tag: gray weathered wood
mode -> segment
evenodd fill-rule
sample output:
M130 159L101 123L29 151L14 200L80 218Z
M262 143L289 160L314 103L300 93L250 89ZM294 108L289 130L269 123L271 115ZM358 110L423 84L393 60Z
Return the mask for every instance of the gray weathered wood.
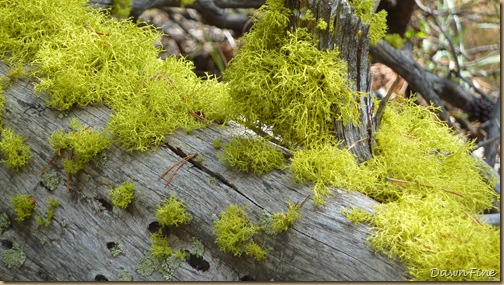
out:
M113 281L122 269L128 270L136 280L164 280L158 272L144 278L135 272L136 264L151 244L148 227L155 219L155 210L165 197L174 194L184 200L194 219L187 225L171 231L170 242L175 250L188 247L192 236L202 241L205 247L204 259L209 262L210 268L204 272L193 269L188 263L183 263L175 272L175 280L238 280L246 275L258 280L309 280L405 280L404 269L396 262L367 248L365 240L371 233L366 225L354 225L339 213L344 207L353 206L369 210L377 203L362 194L334 189L326 207L315 208L310 198L299 212L303 215L291 230L276 236L259 235L257 241L270 250L267 260L259 262L245 256L235 257L219 250L212 235L212 214L217 215L232 203L248 207L249 216L257 223L262 211L274 212L286 210L286 201L300 202L311 193L310 185L298 185L291 181L289 170L275 171L261 177L254 174L245 174L229 168L216 158L216 151L210 142L219 137L227 142L233 133L242 132L237 126L224 129L214 126L188 133L180 132L168 136L168 142L155 152L126 152L114 143L106 153L108 159L97 165L91 163L72 180L71 191L67 193L64 182L52 193L43 187L37 174L53 155L48 142L51 132L66 127L70 117L76 117L95 128L102 129L110 113L106 107L92 107L70 111L64 118L59 112L44 107L43 94L40 98L33 94L32 84L23 78L5 92L6 102L4 110L6 125L25 137L28 145L32 148L33 156L29 164L18 171L9 171L4 163L0 163L0 187L3 197L0 201L0 211L8 213L13 226L1 235L0 254L6 250L7 240L21 245L28 258L21 268L8 268L0 261L0 279L12 281L90 281L100 274ZM21 222L17 221L9 198L18 194L30 194L37 202L36 214L42 216L50 198L54 198L62 204L56 211L56 219L46 228L39 228L34 218ZM107 193L109 185L114 186L131 179L135 179L136 191L134 201L127 210L118 209L106 210L98 199L110 202ZM199 168L189 163L182 167L167 189L157 178L167 168L180 159L177 148L187 154L196 153L205 159ZM107 247L107 242L115 242L124 249L121 255L113 258ZM61 161L50 165L65 179ZM0 76L5 76L6 66L0 65Z

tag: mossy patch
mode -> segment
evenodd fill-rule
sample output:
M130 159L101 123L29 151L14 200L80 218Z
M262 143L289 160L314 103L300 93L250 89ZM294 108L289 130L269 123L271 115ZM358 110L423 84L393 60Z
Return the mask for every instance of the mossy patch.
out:
M25 139L21 135L17 135L12 129L6 128L1 132L2 138L0 142L0 150L3 155L4 159L2 159L2 162L6 163L7 167L11 169L18 169L28 163L32 156L31 152L31 148L25 144Z
M174 195L173 195L166 199L165 198L163 205L158 205L156 212L156 218L160 225L166 227L173 226L177 227L181 225L186 224L190 222L192 218L189 213L186 212L186 207L183 200L179 199Z
M61 204L53 198L51 198L48 203L49 205L46 209L44 217L38 216L36 216L37 225L46 227L49 226L55 215L55 209Z
M112 202L115 207L119 207L125 209L126 209L133 199L135 191L135 186L133 182L127 182L129 181L125 182L119 186L113 189L109 190L109 195L111 198Z
M35 208L36 203L30 195L26 194L20 194L18 195L10 198L13 205L14 209L16 213L16 220L18 221L22 221L30 217L32 214Z

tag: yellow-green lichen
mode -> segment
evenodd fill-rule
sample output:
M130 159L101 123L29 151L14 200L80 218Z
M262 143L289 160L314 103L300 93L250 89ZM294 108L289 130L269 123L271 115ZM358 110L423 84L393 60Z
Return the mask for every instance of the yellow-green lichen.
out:
M90 127L85 127L76 120L78 119L74 118L70 120L69 126L73 129L67 133L62 130L58 130L52 133L49 139L51 147L56 154L56 155L60 156L64 150L69 149L70 153L70 158L63 158L62 161L66 172L73 175L80 171L86 163L99 153L108 148L111 143L110 139L106 134L92 130Z
M294 144L305 145L333 140L334 122L339 120L345 124L358 122L359 116L359 105L353 96L360 96L351 90L347 81L346 63L338 58L338 51L321 51L317 49L315 39L304 29L288 30L289 12L280 0L270 0L261 10L263 14L259 21L253 26L251 32L245 35L245 43L235 58L231 62L224 76L229 82L230 93L235 107L245 120L246 125L259 128L268 127L285 142Z
M285 166L285 159L279 149L261 138L245 137L233 137L229 142L223 146L223 154L219 154L218 157L228 165L236 168L243 172L252 171L261 175L262 174L272 171L274 169L283 169Z
M349 0L349 4L354 7L356 16L360 17L363 21L365 23L370 25L369 31L370 43L372 45L376 45L385 35L387 30L386 19L387 13L384 9L376 13L373 12L374 0Z
M20 194L14 197L11 197L11 201L13 205L14 209L16 213L16 220L18 221L22 221L30 217L32 214L35 208L36 203L30 195L26 194Z
M258 259L264 259L267 252L253 241L253 236L259 231L260 227L257 226L250 221L245 211L246 207L240 207L234 204L232 204L222 212L221 212L218 219L214 221L213 233L216 238L216 242L222 251L227 251L232 253L236 256L240 256L244 253Z
M166 237L161 230L160 230L155 233L151 235L152 244L150 248L151 253L155 256L161 258L166 258L172 254L172 249Z
M131 274L127 269L123 269L117 274L116 281L120 281L129 282L134 280L132 275Z
M21 247L17 242L13 242L12 244L12 248L9 249L2 252L1 257L2 261L7 268L20 268L24 263L26 259L26 255Z
M317 25L316 28L322 30L326 30L328 26L327 22L322 19L320 19L317 21Z
M128 205L132 202L134 196L135 190L135 186L133 182L124 182L124 183L117 187L113 189L109 190L109 195L111 198L113 205L121 208L126 209Z
M112 5L111 11L112 15L113 15L120 19L124 19L129 17L130 15L131 10L132 6L132 0L113 0Z
M397 49L402 49L404 46L405 41L406 43L406 39L401 37L399 34L395 33L393 34L388 34L384 36L384 40L390 44L392 46Z
M214 148L219 149L221 149L222 145L223 138L221 137L218 138L212 141L212 146L213 144Z
M17 169L27 164L31 157L31 150L29 146L24 143L24 138L20 135L15 134L13 130L8 127L1 132L2 136L2 140L0 142L0 151L3 155L4 159L2 159L2 162L6 163L7 167L11 169Z
M276 235L286 230L294 224L301 216L299 212L300 206L299 204L295 203L288 202L288 209L286 213L282 212L277 212L272 215L266 212L263 213L260 223L262 228L267 234Z
M190 222L192 218L186 211L186 207L183 200L180 200L174 195L164 200L164 205L158 205L156 212L156 218L160 225L166 227L173 226L178 227L179 225L186 224Z
M36 216L36 221L39 226L43 226L45 227L49 226L55 215L55 208L59 207L60 203L53 198L51 198L48 203L49 205L46 210L45 217L42 218L41 216Z

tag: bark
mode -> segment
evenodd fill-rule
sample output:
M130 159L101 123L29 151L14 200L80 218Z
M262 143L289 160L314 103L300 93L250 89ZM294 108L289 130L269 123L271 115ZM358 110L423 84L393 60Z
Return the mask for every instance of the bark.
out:
M221 136L225 143L240 127L231 125L224 129L214 126L188 133L180 131L168 136L168 142L154 151L128 153L114 143L106 152L106 159L96 163L90 163L78 174L72 178L70 192L66 192L66 175L59 160L50 165L49 170L55 170L63 181L54 192L44 186L38 173L54 157L47 139L53 131L67 127L68 119L75 116L97 130L103 128L111 111L104 106L76 109L64 114L45 107L43 94L39 97L33 93L32 83L25 79L21 79L5 91L4 124L24 137L32 150L33 156L28 165L17 171L8 170L4 163L0 163L0 186L4 198L0 199L0 211L8 214L13 225L1 235L0 256L14 243L18 243L26 254L26 260L20 268L8 268L0 261L0 278L7 281L68 281L117 280L117 274L122 270L127 270L135 280L163 280L161 274L156 272L149 276L142 276L136 272L136 265L151 245L150 236L157 206L172 193L184 201L193 219L189 224L175 229L170 229L169 240L173 249L188 248L193 237L203 242L205 250L200 264L209 263L206 272L193 263L185 262L174 271L174 280L255 280L296 281L340 280L349 281L388 280L406 280L405 269L397 262L368 248L365 240L372 233L366 224L355 225L339 213L343 208L354 206L371 211L376 202L362 194L334 189L325 207L314 207L312 199L308 199L300 211L302 216L291 229L277 236L269 236L261 232L255 240L270 250L266 261L256 261L246 256L236 257L220 251L212 234L212 215L217 215L232 203L247 207L250 219L257 223L263 211L273 212L286 211L286 201L301 202L312 193L311 186L293 183L288 170L277 171L261 176L242 173L227 167L216 157L218 152L210 143ZM48 227L39 227L33 217L23 222L16 221L10 198L18 194L29 194L37 202L35 215L43 215L51 197L62 204L55 210L55 218ZM134 202L125 210L112 207L107 191L132 178L136 187ZM158 176L184 156L194 153L205 160L201 162L190 161L179 170L169 186L165 188L165 179L158 181ZM113 242L124 250L114 258L109 249ZM6 76L6 66L0 63L0 76Z

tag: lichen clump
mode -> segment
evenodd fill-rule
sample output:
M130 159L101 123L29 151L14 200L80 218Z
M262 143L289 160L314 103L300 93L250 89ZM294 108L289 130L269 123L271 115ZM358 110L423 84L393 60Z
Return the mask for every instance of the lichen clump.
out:
M35 208L36 203L30 195L26 194L20 194L14 197L11 197L11 201L15 210L17 215L16 218L17 221L22 221L30 217L32 214Z
M160 225L166 227L173 226L177 227L180 225L188 223L192 219L190 215L186 212L186 207L183 200L177 199L177 196L171 196L165 200L163 205L158 205L156 212L156 218Z
M222 212L220 214L218 219L214 221L213 233L216 238L216 242L222 251L228 251L232 253L236 256L240 256L245 253L245 254L253 257L256 259L261 260L266 258L267 251L253 241L253 237L260 229L260 227L251 222L248 217L244 207L240 207L234 204L232 204Z
M31 150L29 146L25 144L24 139L21 135L17 135L12 129L6 128L1 131L2 139L0 142L0 151L3 155L4 159L2 159L2 162L6 163L7 167L11 169L17 169L27 164L31 157Z
M58 206L59 208L60 203L53 198L51 198L48 203L49 205L46 210L45 217L36 216L37 225L46 227L49 226L55 215L55 210Z
M357 122L359 117L359 105L354 97L359 95L352 91L347 80L346 63L338 57L338 50L322 51L317 49L315 39L304 29L288 30L288 24L290 12L280 0L272 0L260 9L263 13L260 20L255 23L250 32L243 37L244 44L237 55L230 63L229 69L225 73L224 79L228 80L233 105L242 116L246 125L258 128L268 127L286 143L296 145L306 145L333 140L334 122L339 120L345 124Z
M276 235L287 230L294 225L294 223L302 216L299 212L301 207L299 204L295 203L288 202L288 209L286 213L282 212L277 212L272 215L264 212L261 218L261 227L267 234Z
M109 194L111 198L113 205L121 208L126 209L133 199L135 191L135 186L133 182L124 182L124 183L114 189L109 190Z
M262 138L244 137L233 137L229 142L223 146L223 154L218 157L228 165L234 167L244 172L253 171L261 175L262 174L272 171L274 169L281 169L285 168L285 159L279 149Z
M104 133L95 131L88 127L86 127L79 123L77 119L73 117L70 121L69 125L73 130L67 133L62 130L58 130L52 133L49 139L52 149L59 157L64 150L70 150L70 159L66 158L62 159L65 171L69 174L75 174L81 170L87 162L89 162L94 156L108 148L112 141Z
M369 29L370 45L376 45L385 35L387 30L386 19L387 13L384 9L376 13L373 12L373 8L375 1L371 0L349 0L349 4L353 6L355 10L355 14L363 20L363 22L370 25Z
M17 242L13 242L12 248L4 251L1 255L2 262L4 263L7 268L13 268L11 267L19 268L23 265L26 260L26 255L21 247Z

